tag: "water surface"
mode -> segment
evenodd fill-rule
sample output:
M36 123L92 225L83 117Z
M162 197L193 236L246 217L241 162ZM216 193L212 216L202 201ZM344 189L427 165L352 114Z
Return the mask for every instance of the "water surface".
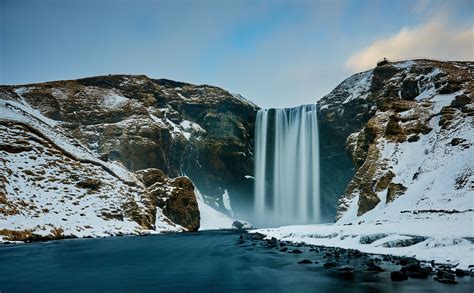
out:
M28 244L0 246L0 289L1 293L16 292L295 292L472 292L473 284L470 277L460 278L460 284L454 285L441 284L431 280L410 280L399 283L391 283L388 272L376 274L356 272L353 278L345 279L333 271L322 268L323 259L319 259L319 264L302 265L296 263L303 258L315 260L319 257L305 248L300 248L305 253L296 255L282 252L264 247L259 243L255 245L248 241L241 245L237 244L240 233L233 231L221 231L160 235L144 237L117 237L97 239L77 239Z

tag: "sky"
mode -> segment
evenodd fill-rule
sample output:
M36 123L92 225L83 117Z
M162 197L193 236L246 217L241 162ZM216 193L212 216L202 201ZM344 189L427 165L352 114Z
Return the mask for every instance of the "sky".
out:
M474 60L474 0L457 0L445 1L423 0L361 0L357 1L305 0L284 1L279 0L161 0L0 0L0 84L21 84L108 74L144 74L153 78L165 78L199 84L211 84L242 95L264 108L289 107L315 102L352 74L373 67L378 59L385 57L392 59L416 57L426 57L444 60Z

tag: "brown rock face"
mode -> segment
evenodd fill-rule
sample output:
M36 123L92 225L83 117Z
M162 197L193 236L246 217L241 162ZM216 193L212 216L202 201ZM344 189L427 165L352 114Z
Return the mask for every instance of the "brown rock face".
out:
M390 183L388 187L386 201L386 203L390 203L391 202L395 199L403 194L407 189L406 187L401 184L397 183Z
M184 227L190 231L197 231L200 226L200 215L196 198L194 191L194 186L189 178L185 177L177 177L170 182L170 185L175 188L173 190L162 207L164 214L174 222Z
M172 179L166 178L164 174L160 169L151 169L139 170L136 173L140 181L144 183L148 190L152 194L156 206L162 209L164 215L168 217L173 222L185 228L189 231L197 231L200 226L200 215L193 184L189 178L183 176Z

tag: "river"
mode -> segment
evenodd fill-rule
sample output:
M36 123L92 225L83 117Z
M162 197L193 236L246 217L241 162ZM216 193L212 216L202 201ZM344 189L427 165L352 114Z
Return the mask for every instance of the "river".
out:
M0 246L0 293L19 292L293 292L471 292L474 284L471 277L464 277L457 286L438 283L432 280L418 280L412 279L397 283L391 282L389 272L375 273L357 272L350 278L343 278L332 270L322 268L323 258L316 264L305 265L296 263L305 258L316 260L321 257L303 248L303 254L293 254L280 252L276 249L269 249L258 243L247 241L243 244L238 244L238 237L243 232L230 231L205 232L157 235L145 237L116 237L93 239L76 239L26 244Z

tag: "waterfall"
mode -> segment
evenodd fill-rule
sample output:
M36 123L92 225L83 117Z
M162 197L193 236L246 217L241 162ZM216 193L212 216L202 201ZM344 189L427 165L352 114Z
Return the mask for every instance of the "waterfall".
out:
M267 109L259 110L256 117L255 138L255 222L260 226L273 226L289 224L297 224L318 223L320 219L319 176L319 143L316 105L304 105L299 107L282 109Z

